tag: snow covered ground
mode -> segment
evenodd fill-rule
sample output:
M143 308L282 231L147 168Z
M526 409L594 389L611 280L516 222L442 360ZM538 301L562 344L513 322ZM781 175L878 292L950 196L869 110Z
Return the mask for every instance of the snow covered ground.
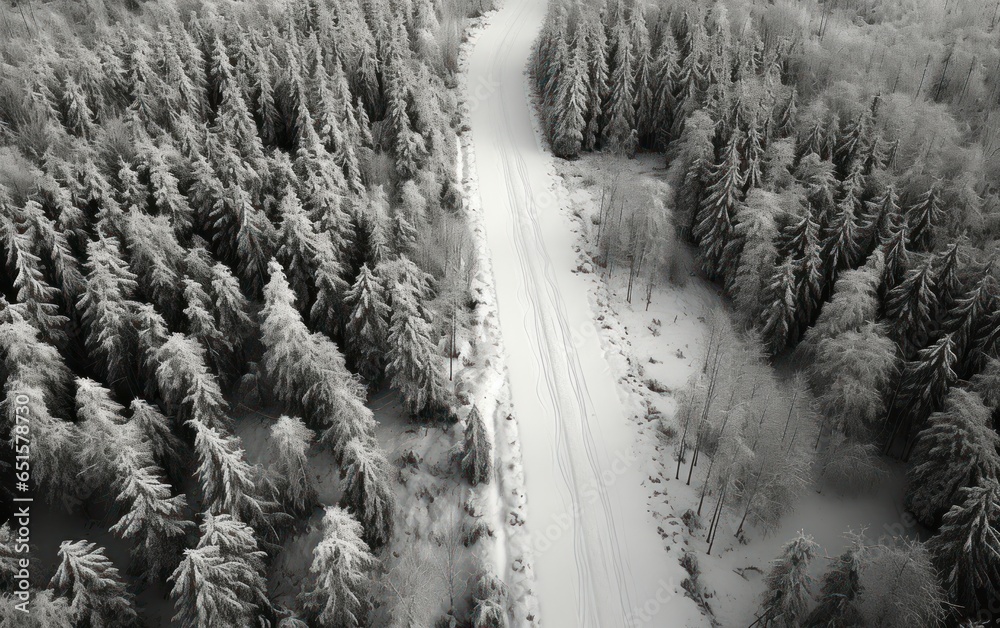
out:
M690 530L680 517L689 509L696 508L707 463L697 465L691 486L674 479L676 437L667 436L678 431L675 394L702 365L707 330L706 321L713 311L725 307L715 287L683 269L680 282L655 286L648 311L643 293L626 303L627 272L619 271L612 277L595 263L596 217L599 211L600 185L611 171L624 167L639 178L662 185L665 172L661 156L641 155L634 161L607 155L588 155L575 162L554 161L562 190L571 190L563 213L571 216L579 265L594 271L578 275L588 283L594 316L599 323L601 341L634 416L646 411L651 420L639 420L640 438L658 449L646 463L653 488L650 505L673 561L679 560L682 553L693 552L700 570L698 591L719 627L740 628L753 623L770 563L799 530L813 536L828 557L834 557L847 547L846 531L863 532L873 542L892 536L915 537L921 530L903 508L904 464L887 464L885 480L870 495L842 496L815 481L773 532L768 533L752 528L745 529L745 544L734 537L741 515L727 511L711 556L706 555L705 528ZM811 573L818 579L829 564L822 558L813 563ZM654 392L645 384L652 379L661 383L666 392ZM679 626L686 624L671 622L657 625Z
M527 565L534 579L542 626L695 626L708 624L695 603L683 596L680 583L687 574L667 553L647 502L652 491L647 462L654 458L651 447L639 445L631 408L621 396L614 368L609 364L588 300L588 281L574 272L578 264L570 219L560 208L568 200L555 177L553 164L535 132L524 71L534 39L544 18L547 3L534 0L508 0L477 39L468 67L469 120L486 234L489 245L515 416L520 434L532 554Z

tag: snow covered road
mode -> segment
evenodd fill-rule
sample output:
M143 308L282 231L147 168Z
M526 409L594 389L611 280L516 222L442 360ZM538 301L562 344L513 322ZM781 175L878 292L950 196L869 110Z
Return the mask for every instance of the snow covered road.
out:
M680 572L676 560L667 555L647 507L646 462L635 451L636 432L623 410L616 379L607 363L593 319L585 281L573 271L577 263L570 220L560 211L550 154L539 146L533 128L524 70L547 7L541 0L505 0L503 9L491 17L489 26L479 37L469 61L468 77L471 130L487 237L495 278L501 330L507 354L513 403L519 427L527 497L528 523L534 554L532 564L542 627L698 626L707 624L694 603L678 593Z

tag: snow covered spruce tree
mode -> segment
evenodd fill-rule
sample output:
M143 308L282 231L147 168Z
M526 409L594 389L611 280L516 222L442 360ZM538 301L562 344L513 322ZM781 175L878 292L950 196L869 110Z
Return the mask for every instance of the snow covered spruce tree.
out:
M297 417L281 416L271 426L267 445L268 451L266 458L271 462L268 468L268 474L277 496L289 512L304 513L315 503L316 497L313 476L309 473L308 451L314 439L314 433Z
M209 512L216 514L227 513L254 526L260 532L273 532L271 521L275 506L264 492L263 471L247 462L239 437L225 433L196 419L192 419L187 423L195 433L194 448L198 458L197 474Z
M362 539L361 524L347 512L337 507L327 507L322 523L323 538L313 551L313 561L310 568L312 584L300 594L299 599L311 619L319 625L332 628L351 628L363 625L369 604L368 597L372 582L372 573L378 562Z
M995 478L984 478L977 483L961 489L956 497L955 503L944 517L943 524L936 536L929 541L928 548L933 554L951 601L962 606L973 617L981 609L989 609L991 603L996 601L1000 592L1000 485Z
M726 278L721 264L725 248L733 236L733 223L738 204L742 197L743 174L740 169L741 157L741 138L734 133L727 145L721 162L717 163L709 172L704 196L699 207L693 232L694 239L702 248L704 269L711 278Z
M252 530L245 524L227 515L207 514L201 529L201 536L196 548L184 550L184 558L169 579L174 583L171 593L177 612L173 619L186 628L216 625L227 625L257 627L272 625L273 611L267 597L264 573L264 552L260 551Z
M461 457L462 472L471 485L476 486L481 483L488 484L491 480L493 465L493 445L477 407L473 405L465 424L465 431Z
M395 496L392 487L389 483L390 467L385 457L375 444L354 439L349 441L343 451L342 464L346 475L344 486L343 502L364 527L363 537L368 547L377 551L391 540L394 522Z
M559 77L559 86L555 106L555 122L552 131L552 140L553 152L560 157L571 158L578 156L583 144L585 125L584 110L586 94L586 63L582 42L578 40L572 46L572 53L567 62L563 75Z
M413 415L431 417L446 415L450 412L448 393L435 343L432 338L433 330L430 321L430 314L422 304L428 293L430 277L405 256L394 260L386 270L387 276L392 278L390 327L386 369L392 386L399 390L406 407Z
M941 517L957 503L959 492L964 488L1000 478L1000 437L992 427L992 411L974 391L953 387L945 398L943 410L930 416L924 429L919 433L910 458L911 463L907 472L909 483L907 507L921 521L930 526L938 524Z
M384 375L384 359L388 334L389 307L387 303L387 292L383 282L365 263L358 274L356 281L346 295L347 304L350 310L346 339L357 371L373 387L378 385Z
M372 412L364 406L364 390L346 368L345 359L333 341L321 334L309 331L294 305L295 297L279 264L272 260L269 266L270 278L266 287L261 329L264 352L262 362L265 378L277 400L286 405L291 411L300 412L312 426L325 429L323 438L339 450L352 438L361 437L367 438L373 428Z
M118 572L105 555L104 549L86 541L64 541L60 546L58 554L60 562L50 584L56 595L68 598L73 620L81 625L100 626L110 628L124 628L137 625L138 620L132 598Z

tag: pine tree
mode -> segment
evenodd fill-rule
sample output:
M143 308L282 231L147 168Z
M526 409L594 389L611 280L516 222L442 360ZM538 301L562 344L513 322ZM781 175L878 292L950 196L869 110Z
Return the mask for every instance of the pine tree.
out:
M146 450L151 454L153 462L165 469L170 477L176 480L180 478L183 465L186 459L185 444L173 433L171 421L155 407L141 399L137 398L132 400L130 407L131 414L128 425L134 431Z
M128 628L139 623L133 604L132 596L128 591L117 570L105 556L104 549L86 541L63 541L58 552L60 563L50 584L56 595L66 597L70 602L70 610L77 624L108 628Z
M184 518L186 499L183 494L172 496L170 485L160 480L161 470L156 466L132 456L127 456L120 468L122 475L118 482L117 502L123 509L122 517L109 530L132 543L133 565L148 583L158 582L167 571L173 571L187 531L194 524Z
M1000 486L996 479L986 479L972 486L961 489L957 497L957 502L945 516L943 524L937 535L927 544L934 555L945 586L952 601L963 606L966 614L972 616L981 609L989 608L989 603L996 600L1000 594Z
M86 285L79 302L86 331L86 343L88 351L98 362L108 381L114 384L129 380L134 372L133 362L135 335L132 319L136 303L132 299L137 287L136 278L127 267L121 256L118 241L111 237L101 237L87 245Z
M936 525L947 511L958 502L958 493L964 487L974 486L979 483L1000 478L1000 436L992 428L992 412L975 392L960 388L952 388L945 399L943 411L930 415L926 427L918 435L911 457L911 465L908 470L909 488L906 507L921 521L929 525Z
M237 365L233 363L232 355L233 347L229 339L218 326L212 312L214 307L209 296L199 282L186 277L184 281L184 298L186 305L184 312L189 334L201 343L216 373L224 376L233 375Z
M489 484L491 479L493 463L493 445L489 434L477 408L474 404L466 421L461 463L462 469L466 479L473 487L481 484Z
M586 20L581 22L580 28L584 30L586 41L587 77L585 83L587 87L585 110L585 127L583 132L582 149L590 151L597 148L603 135L602 119L603 103L607 90L608 73L606 39L604 30L596 20Z
M559 87L554 109L554 122L552 132L552 143L553 151L557 156L570 159L578 156L583 143L585 126L584 110L586 95L585 73L586 69L582 43L578 39L573 46L573 53L564 72L559 78Z
M950 333L955 341L955 349L958 360L957 372L962 379L975 371L983 355L982 346L991 333L991 323L989 313L990 294L987 286L988 280L984 278L963 296L955 299L954 305L944 312L945 316L942 328L946 333Z
M798 319L799 329L805 328L813 324L818 314L825 290L825 278L821 247L818 235L818 225L807 217L805 221L805 228L802 233L802 238L798 243L801 256L795 261L799 315Z
M473 595L475 602L472 618L474 628L507 628L508 624L506 608L506 604L509 593L504 582L490 571L484 571L478 578Z
M215 428L207 426L197 419L191 419L187 423L195 432L194 448L198 458L197 476L202 488L207 508L214 514L227 513L262 530L268 525L269 511L273 505L264 500L260 494L260 470L250 465L246 460L241 441L237 436L225 434Z
M785 545L781 557L776 561L767 578L767 589L764 593L759 620L763 625L790 628L800 625L806 614L813 579L809 572L810 563L819 551L819 546L809 537L800 532L797 538Z
M905 356L910 357L926 345L929 337L936 307L936 298L932 258L928 258L925 264L909 272L904 280L887 294L885 305L886 317L893 322L893 329Z
M82 479L88 492L111 486L119 474L119 457L127 454L136 445L130 441L129 434L123 427L125 423L122 406L112 399L110 391L91 379L81 378L77 380L76 413L80 420L79 429L80 442L78 451L79 465L83 470Z
M51 265L55 287L59 288L67 305L74 305L84 285L84 279L80 269L80 265L71 245L71 238L75 241L80 231L70 229L61 216L58 223L48 218L43 207L34 201L29 200L23 207L22 214L28 226L28 230L33 232L34 243L38 256L48 261ZM0 197L0 208L3 204L2 196Z
M376 550L389 543L392 537L395 502L395 497L389 481L389 466L384 456L373 442L356 438L349 441L344 449L342 460L346 475L343 498L343 505L349 508L364 527L363 539L372 550Z
M651 54L650 36L645 17L645 11L637 7L632 12L629 21L629 37L634 61L635 119L635 131L641 145L648 148L652 146L655 139L654 129L655 105L654 88L655 88Z
M242 352L242 345L254 330L254 324L251 312L251 305L239 285L238 281L227 266L221 263L216 263L211 270L211 276L210 289L214 312L218 328L225 338L229 339L235 353L234 357L238 359Z
M407 256L412 255L417 248L418 234L415 228L401 211L396 211L391 218L391 236L390 240L392 252L397 256Z
M916 250L931 250L936 229L939 225L943 212L940 207L939 194L936 184L918 198L906 211L906 220L909 226L909 242Z
M873 250L880 244L888 240L893 234L895 227L902 222L902 215L897 194L894 186L889 184L882 195L864 204L865 209L861 217L859 229L863 241L862 252L869 252Z
M9 387L14 380L18 380L27 387L38 388L42 393L39 399L55 411L68 410L72 404L72 395L73 375L61 355L54 346L41 340L39 331L24 319L18 316L14 319L0 324L0 382L6 382L10 390L17 390Z
M223 257L227 260L234 262L241 278L253 294L258 294L266 274L266 263L275 247L276 235L274 227L265 214L254 206L249 195L241 187L228 186L221 191L222 195L211 211L210 220L215 232L213 239Z
M765 306L762 310L764 316L762 333L767 345L769 353L774 356L780 353L796 339L798 331L798 301L796 293L797 281L795 263L786 260L776 271L766 291Z
M743 190L745 194L756 188L762 187L762 172L765 150L764 144L765 142L759 121L756 117L748 126L745 143L745 158Z
M241 522L227 515L208 515L201 527L201 537L196 548L185 550L183 559L169 579L174 583L171 594L178 612L173 619L186 628L199 628L203 626L242 626L263 628L270 625L273 615L266 593L266 583L264 577L264 553L260 551L252 530Z
M426 293L429 277L407 258L402 257L393 264L394 284L391 293L391 309L386 370L392 386L400 391L404 404L412 415L433 415L447 409L447 391L432 335L432 329L428 314L421 303Z
M373 426L372 412L364 406L364 391L346 368L345 362L336 345L323 335L310 332L293 306L294 297L280 265L275 260L270 263L270 279L266 288L261 328L264 351L262 364L267 380L278 399L291 409L302 412L307 421L315 426L328 428L322 439L334 446L336 452L353 437L370 435Z
M632 48L629 44L626 22L623 20L613 26L611 47L613 54L610 65L610 78L607 98L603 109L607 121L603 130L603 145L614 150L628 152L628 142L635 126L635 92L634 79L635 61Z
M425 149L423 139L420 135L412 130L411 122L407 106L407 88L401 75L402 70L399 60L393 60L384 71L388 82L387 91L388 95L386 119L389 121L392 137L396 169L401 179L408 179L416 176Z
M814 325L805 332L800 350L812 352L820 342L828 338L833 338L847 331L859 331L868 323L874 322L878 316L880 304L878 292L883 266L881 253L875 252L863 267L843 273L835 283L831 300L825 304Z
M931 554L922 543L896 539L892 544L879 544L868 548L860 575L861 594L857 601L860 617L857 626L884 626L888 628L907 628L913 626L934 626L943 620L946 600L938 581Z
M927 417L940 408L946 393L956 378L954 367L956 357L953 350L954 344L950 335L944 335L933 345L920 351L916 360L908 362L904 366L898 394L896 398L893 410L896 415L896 425L888 443L891 448L896 433L901 433L908 438L912 429L921 429ZM905 431L899 432L899 427L904 427Z
M33 251L37 237L34 229L26 229L16 224L6 216L0 214L0 244L7 249L8 265L14 274L13 283L18 303L23 314L35 327L41 331L45 339L59 346L65 345L67 339L66 330L68 319L59 314L57 302L59 291L47 282L43 272L42 259Z
M884 262L884 271L879 294L886 295L897 286L908 269L910 261L909 252L906 247L907 231L905 224L901 224L891 229L890 234L881 244Z
M740 152L740 137L733 133L724 154L723 160L712 168L708 178L710 182L705 191L706 195L700 203L693 235L701 247L705 271L712 278L720 276L724 271L720 266L724 249L733 234L733 221L740 198L743 179L740 170L741 157Z
M168 218L173 229L179 238L183 238L189 233L194 221L194 213L187 200L179 191L177 177L172 173L161 149L155 146L148 146L145 156L147 170L155 206L163 216Z
M678 138L671 146L672 155L671 168L677 168L677 174L682 178L676 199L677 211L681 213L678 221L685 230L684 237L692 242L697 243L695 235L699 220L699 210L705 190L705 183L713 163L714 155L713 137L714 133L714 122L706 112L699 110L690 116Z
M757 189L748 194L745 202L740 204L735 217L734 237L724 250L723 265L736 270L729 275L731 280L727 287L738 310L749 320L758 320L761 311L766 288L777 259L777 251L774 243L777 237L776 217L780 208L777 197L773 193Z
M848 172L855 163L859 160L860 156L867 153L867 145L870 141L872 119L871 118L871 111L866 109L863 113L848 123L837 139L833 155L833 159L842 173ZM873 104L873 108L877 107L877 100Z
M93 114L79 85L74 79L73 74L67 74L64 80L62 99L63 119L67 129L79 137L86 138L92 134L93 128Z
M936 303L935 318L942 318L954 308L961 292L961 285L959 277L960 264L959 253L959 243L955 242L946 249L934 256L934 280Z
M547 15L534 57L534 75L543 104L549 112L554 107L558 90L559 78L565 70L568 55L568 19L566 6L558 6Z
M18 602L13 596L7 595L0 597L0 625L18 626L18 628L74 628L73 614L66 599L58 596L51 590L41 591L33 591L30 604L30 612L26 613L14 605Z
M829 285L833 285L840 271L856 268L861 258L861 251L858 239L858 228L855 222L853 202L840 203L838 211L828 229L823 244L823 257L827 271L826 280Z
M221 85L222 99L217 113L216 126L218 132L232 142L244 160L252 164L259 164L263 159L263 152L261 143L257 133L257 127L244 98L243 94L249 91L245 84L246 78L243 73L233 73L226 77Z
M36 383L29 384L32 378L16 376L7 379L4 391L4 398L0 403L1 415L7 425L16 426L18 407L14 402L21 394L29 400L25 407L31 419L30 434L31 474L37 490L50 503L60 502L69 510L80 502L79 476L81 472L79 450L79 429L72 423L52 416L47 403L47 395L44 389Z
M352 628L363 624L368 603L367 596L372 584L372 571L378 563L361 537L361 524L345 511L336 507L327 507L323 520L323 539L313 551L313 560L310 571L314 579L312 587L298 596L300 601L309 614L319 625Z
M155 378L167 411L181 424L193 418L210 427L222 427L228 423L227 405L218 382L208 368L204 349L196 340L179 333L169 336L156 350L152 360L155 364Z
M388 328L389 308L386 302L386 290L382 282L365 264L361 268L354 284L346 297L347 304L351 312L347 327L347 340L357 372L368 382L370 387L378 386L384 371L383 357L386 351L386 340L388 336Z
M167 218L163 216L152 217L140 212L130 212L126 219L126 242L130 256L129 262L143 293L148 296L163 314L172 321L179 321L181 312L181 278L180 261L185 257L185 252Z
M286 271L301 311L309 306L313 271L313 261L320 246L319 241L320 237L314 224L306 214L293 190L287 190L277 210L282 219L279 235L280 244L277 255Z
M652 128L654 147L663 150L668 149L672 140L671 131L674 122L672 118L673 102L673 95L676 90L673 79L677 72L677 56L676 43L670 31L664 31L654 58L651 63L651 78L653 85L652 107L653 111Z
M312 477L308 470L308 451L314 439L312 431L297 417L282 416L271 426L267 455L269 475L283 503L290 511L302 513L306 512L317 499Z

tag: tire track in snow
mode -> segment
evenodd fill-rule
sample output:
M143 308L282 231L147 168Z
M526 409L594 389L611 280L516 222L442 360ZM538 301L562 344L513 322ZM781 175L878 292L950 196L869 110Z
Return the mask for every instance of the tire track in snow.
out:
M555 449L557 464L563 483L560 493L569 493L570 513L579 513L582 508L578 487L575 481L574 464L566 445L566 422L559 404L552 402L559 398L558 384L553 376L556 371L551 358L553 345L549 331L543 322L542 311L534 295L539 294L537 289L526 289L536 284L537 273L533 261L540 251L539 243L535 237L533 251L529 251L524 235L525 228L520 219L524 211L518 211L522 206L513 201L519 196L510 168L511 154L500 142L501 162L508 198L512 203L514 221L508 231L518 257L522 283L517 295L524 312L523 325L527 333L532 327L536 337L546 339L546 347L531 346L534 358L542 377L535 388L535 395L540 404L556 422ZM581 602L578 607L578 616L582 626L591 625L591 618L597 615L595 605L598 592L593 581L585 540L574 527L572 531L574 555L577 566L577 599ZM501 45L504 53L496 56L493 65L494 76L498 76L502 67L510 62L511 49L508 44L513 33L526 12L528 6L522 6L517 19L511 22L505 32ZM497 119L494 129L498 136L505 131L512 144L514 139L510 131L509 112L504 108L502 126ZM524 188L526 198L530 198L530 187L520 171L518 180ZM544 381L546 391L541 389Z
M633 453L635 434L620 401L618 385L593 327L593 314L587 298L587 283L570 272L575 264L569 225L549 191L555 183L549 158L539 147L532 125L523 71L545 14L545 0L504 0L506 6L489 18L491 25L480 36L470 58L469 77L497 88L477 101L470 118L484 222L496 286L497 304L508 363L512 403L518 423L527 500L527 529L536 549L531 561L542 626L617 628L627 626L695 626L699 615L693 604L677 596L678 564L671 567L647 507L644 471L637 465L617 469L618 460ZM661 590L671 601L663 616L640 620L635 618L649 600L660 601Z

